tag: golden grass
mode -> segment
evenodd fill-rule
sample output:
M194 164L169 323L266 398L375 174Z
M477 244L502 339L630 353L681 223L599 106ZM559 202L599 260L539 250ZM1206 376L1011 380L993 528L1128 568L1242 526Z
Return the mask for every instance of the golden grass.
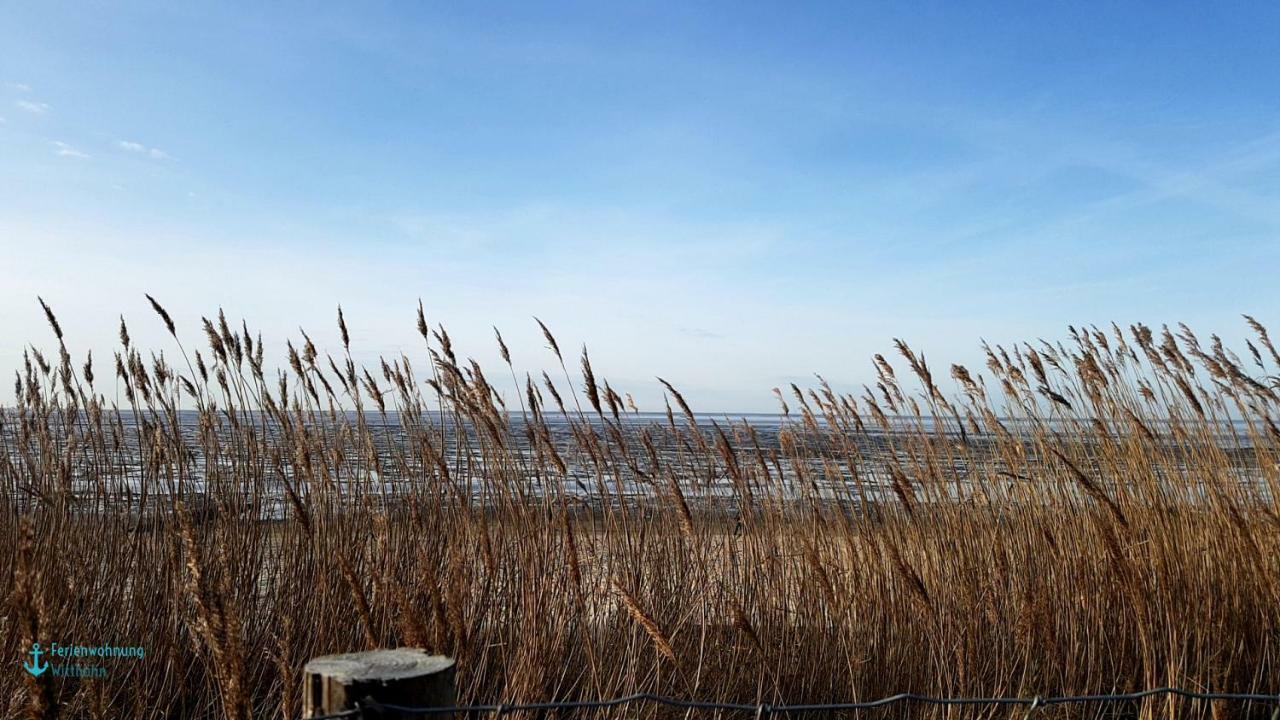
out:
M417 317L432 376L418 381L407 358L387 358L372 372L352 362L345 318L339 316L343 355L324 358L307 336L288 344L289 370L268 371L262 341L218 318L203 323L208 348L187 353L165 309L151 300L182 361L134 348L122 322L113 384L96 377L91 357L75 367L53 312L45 307L59 349L53 362L32 347L0 430L0 566L9 587L2 618L5 651L19 659L33 641L143 645L145 661L111 664L107 679L82 680L0 673L0 711L6 717L297 717L300 667L311 655L410 644L458 658L461 702L516 702L603 697L646 691L691 698L770 704L870 699L905 691L945 695L1046 695L1124 691L1168 685L1201 690L1279 692L1280 523L1277 353L1263 327L1252 320L1247 362L1213 339L1205 346L1187 329L1071 329L1069 341L989 348L985 373L953 365L947 384L903 342L896 345L912 382L881 355L873 358L878 381L859 396L841 396L827 386L776 392L787 421L776 435L747 424L699 419L672 384L665 422L636 423L633 404L581 359L581 381L519 378L500 335L496 338L516 391L500 393L477 364L458 358L446 332ZM1266 717L1271 708L1156 699L1137 705L1038 709L1043 717ZM863 713L868 717L1022 717L1001 709L942 710L913 706ZM554 335L541 326L562 371L566 367Z

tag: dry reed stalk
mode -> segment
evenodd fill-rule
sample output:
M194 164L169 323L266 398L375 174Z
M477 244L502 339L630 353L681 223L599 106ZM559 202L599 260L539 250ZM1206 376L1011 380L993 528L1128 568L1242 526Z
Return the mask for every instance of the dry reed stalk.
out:
M122 318L114 379L95 376L89 356L78 374L53 310L41 302L57 352L28 348L11 407L0 415L0 572L12 583L0 630L14 656L36 639L115 636L146 645L148 660L88 684L0 677L0 715L241 717L297 710L290 688L308 656L380 644L425 644L459 658L461 702L572 699L648 692L774 703L877 697L904 691L967 695L1091 693L1161 684L1268 693L1280 685L1280 429L1280 361L1261 323L1239 357L1216 336L1202 343L1188 328L1071 328L1065 341L987 347L984 373L953 365L954 397L906 342L897 347L913 373L901 378L881 355L872 361L876 381L857 396L841 394L819 376L814 390L791 386L777 428L700 419L682 394L666 381L667 421L646 426L630 399L583 356L581 382L592 416L583 412L568 372L565 398L546 372L525 372L516 414L504 389L416 309L431 374L419 383L409 357L358 366L343 312L333 349L304 334L290 342L278 373L261 339L219 317L202 321L205 345L182 367L134 343ZM1249 717L1257 708L1150 702L1132 711L1201 718L1224 712ZM539 323L556 363L565 371L558 341ZM509 347L495 330L500 355L517 383ZM176 342L173 318L153 300L152 308ZM986 716L917 708L925 717Z
M655 649L674 664L678 663L674 650L669 640L652 617L644 611L631 593L615 580L613 584L614 591L633 620L640 625L653 642Z

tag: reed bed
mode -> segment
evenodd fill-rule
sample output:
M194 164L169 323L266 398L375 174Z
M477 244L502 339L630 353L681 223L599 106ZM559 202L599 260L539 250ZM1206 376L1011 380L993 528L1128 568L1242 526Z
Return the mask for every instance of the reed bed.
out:
M878 380L858 394L839 394L825 383L775 390L783 418L776 428L695 415L672 384L662 416L648 420L582 356L568 358L544 325L555 374L523 375L497 336L505 367L487 370L457 355L447 332L417 313L422 355L357 367L340 311L341 351L324 356L305 335L286 344L287 366L268 368L263 340L219 317L205 321L199 349L152 300L174 343L169 348L136 348L123 321L113 369L69 356L52 310L53 352L30 348L0 429L0 565L8 590L0 622L8 658L22 658L33 642L143 645L145 660L110 663L107 678L33 677L14 668L0 676L0 711L6 717L299 717L301 665L317 654L414 645L458 659L461 703L594 699L646 691L695 699L770 704L866 700L906 691L948 696L1095 694L1171 685L1196 690L1280 693L1280 428L1280 359L1264 327L1251 319L1246 358L1185 328L1071 328L1067 340L986 348L987 367L939 373L905 343L872 360ZM1273 707L1154 698L1142 703L1037 709L1037 717L1269 717ZM860 714L866 717L1023 717L1026 709L895 707ZM661 716L671 711L635 708L601 714Z

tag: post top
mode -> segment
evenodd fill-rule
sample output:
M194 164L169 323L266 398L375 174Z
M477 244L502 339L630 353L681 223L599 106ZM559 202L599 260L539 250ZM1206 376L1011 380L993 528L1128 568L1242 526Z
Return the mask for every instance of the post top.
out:
M316 657L306 663L303 672L327 676L341 683L349 683L394 680L430 675L451 669L455 663L453 659L438 655L431 655L420 649L396 648L353 653L337 654Z

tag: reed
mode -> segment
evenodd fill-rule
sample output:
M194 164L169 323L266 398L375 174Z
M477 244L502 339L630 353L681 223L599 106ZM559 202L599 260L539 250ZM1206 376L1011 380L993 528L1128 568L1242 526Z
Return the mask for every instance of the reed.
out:
M664 417L651 422L581 354L578 379L568 371L559 342L539 320L560 375L519 371L500 333L496 337L510 386L458 354L445 329L416 316L427 377L404 355L361 368L352 359L347 319L338 311L341 351L327 356L304 334L286 343L288 364L271 370L262 340L218 317L203 322L204 346L188 352L169 313L149 297L174 346L146 351L132 343L123 319L112 381L68 353L54 310L42 301L56 348L27 348L12 406L0 413L0 568L8 589L1 618L8 657L21 657L33 642L141 644L146 660L108 663L108 677L89 680L0 674L0 712L5 717L294 717L301 664L316 654L411 644L458 658L460 701L514 703L650 692L701 699L770 704L862 700L908 691L956 696L1108 693L1161 686L1280 693L1280 355L1256 319L1243 356L1186 328L1070 328L1064 341L986 347L986 368L951 367L948 381L905 342L895 342L903 367L875 355L875 383L852 395L829 387L775 389L783 419L776 429L698 416L671 382ZM1272 708L1157 698L1143 703L1036 710L1044 717L1269 717ZM874 711L876 717L1007 717L1004 709L941 710L917 706Z

